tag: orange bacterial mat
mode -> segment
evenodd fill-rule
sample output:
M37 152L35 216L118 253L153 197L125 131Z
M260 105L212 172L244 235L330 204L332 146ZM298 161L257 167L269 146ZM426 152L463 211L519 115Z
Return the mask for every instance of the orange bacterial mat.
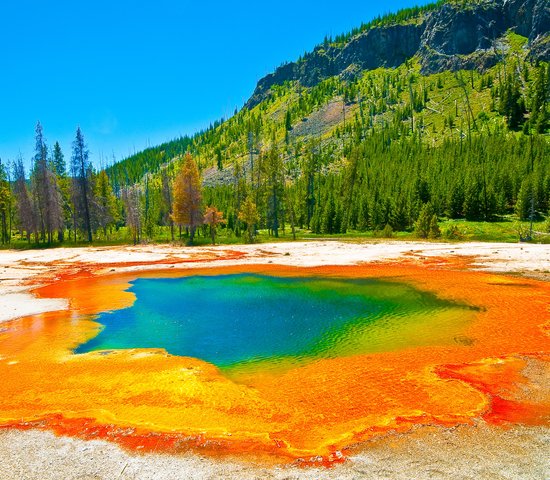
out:
M70 298L70 310L39 315L4 323L0 332L0 425L9 428L40 428L88 439L101 437L136 450L178 452L192 449L216 454L259 455L279 461L300 458L328 463L341 461L348 447L388 432L404 432L416 425L452 426L481 419L494 424L523 423L547 425L550 414L550 395L547 387L550 346L548 334L550 284L530 279L470 271L462 264L433 259L426 266L409 262L340 267L295 268L272 265L97 275L91 273L68 276L35 291L38 296ZM452 345L422 346L395 351L323 359L277 372L246 373L230 378L213 365L197 359L169 355L161 349L138 349L73 355L73 350L99 332L93 314L131 305L135 297L125 290L129 282L138 277L201 275L248 272L282 276L316 276L383 279L411 284L417 289L479 309Z

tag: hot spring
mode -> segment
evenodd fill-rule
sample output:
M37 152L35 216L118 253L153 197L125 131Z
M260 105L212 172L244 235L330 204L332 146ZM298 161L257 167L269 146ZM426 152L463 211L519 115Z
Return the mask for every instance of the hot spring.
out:
M139 278L133 281L129 290L137 299L131 307L100 313L96 320L101 326L98 335L77 348L76 353L104 350L144 348L163 348L170 354L201 359L214 364L225 371L241 367L270 368L285 364L303 364L322 358L329 358L431 345L451 344L465 341L460 333L473 316L472 308L439 299L433 294L422 292L409 285L382 280L308 277L304 278L282 277L243 273L237 274L175 278Z

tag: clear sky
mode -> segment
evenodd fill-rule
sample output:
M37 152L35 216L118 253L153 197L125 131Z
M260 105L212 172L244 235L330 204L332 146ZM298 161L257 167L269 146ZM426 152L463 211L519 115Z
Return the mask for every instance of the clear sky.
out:
M121 0L1 0L0 5L0 156L4 161L16 159L20 151L28 166L34 149L34 128L38 119L42 123L48 145L58 140L68 160L76 127L80 125L96 165L115 157L121 159L134 152L184 134L191 134L223 116L228 118L236 107L240 108L252 93L257 80L285 61L291 61L321 42L326 34L335 35L352 29L380 14L417 4L426 4L426 0L371 1L367 0L337 1L280 0L276 2L251 1Z

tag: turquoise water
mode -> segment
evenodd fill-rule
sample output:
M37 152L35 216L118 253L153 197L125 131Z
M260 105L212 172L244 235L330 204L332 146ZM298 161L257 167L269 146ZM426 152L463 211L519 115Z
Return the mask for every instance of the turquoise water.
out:
M430 294L420 292L407 285L367 279L295 278L276 277L253 274L215 275L178 278L138 279L133 281L129 290L135 294L137 300L130 308L101 313L96 320L103 326L98 335L76 349L76 354L99 350L139 348L165 348L170 354L200 358L221 367L280 358L311 359L400 348L415 345L451 341L466 321L470 309L443 301ZM445 332L433 335L422 333L434 320Z

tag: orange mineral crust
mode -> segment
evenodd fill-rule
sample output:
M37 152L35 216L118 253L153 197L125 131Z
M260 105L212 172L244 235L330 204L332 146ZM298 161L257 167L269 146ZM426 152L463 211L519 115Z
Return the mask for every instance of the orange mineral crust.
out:
M176 452L194 448L213 453L268 454L280 459L321 456L328 462L341 460L340 450L389 431L405 431L417 424L452 426L481 419L494 424L513 423L547 424L550 413L550 395L548 384L550 344L548 335L550 284L524 278L469 271L465 265L431 259L429 266L409 262L341 267L296 268L273 265L148 272L119 275L74 274L35 291L38 296L70 298L70 310L24 318L3 324L0 336L0 424L5 427L44 428L85 438L107 438L130 448ZM224 371L197 359L169 355L163 350L141 349L73 354L73 349L98 333L99 325L92 320L95 313L130 306L135 297L124 289L138 276L158 277L234 273L243 271L282 276L324 276L374 278L407 283L443 298L478 308L473 318L451 344L400 349L393 351L319 360L309 364L258 373Z

